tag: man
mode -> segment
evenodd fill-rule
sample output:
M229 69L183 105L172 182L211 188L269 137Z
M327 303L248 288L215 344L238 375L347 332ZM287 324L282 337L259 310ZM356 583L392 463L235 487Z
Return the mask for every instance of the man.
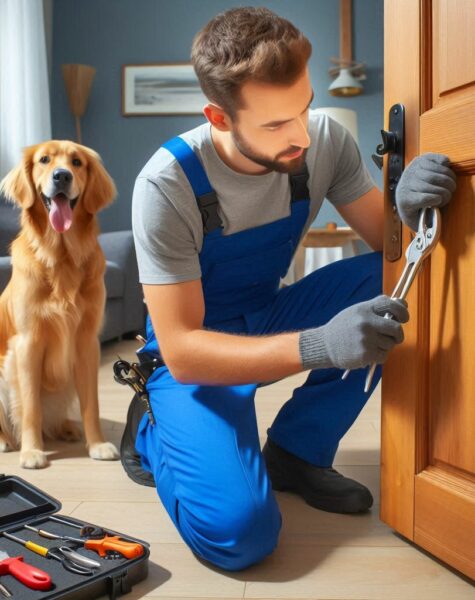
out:
M153 419L135 399L130 406L121 452L125 469L136 482L155 485L164 505L186 543L200 557L227 570L240 570L263 559L275 549L282 520L272 489L294 491L316 508L345 514L366 511L374 501L368 489L331 468L339 442L358 415L381 376L379 366L369 394L364 393L365 365L384 362L390 349L404 339L401 324L409 320L406 304L381 295L383 228L383 200L365 168L353 139L345 129L324 115L308 116L313 93L307 67L311 43L290 23L264 8L237 8L216 16L194 39L191 58L208 102L203 110L209 122L168 142L155 153L137 178L133 201L133 226L141 280L150 317L147 324L148 340L139 354L160 361L147 383ZM318 212L324 197L332 201L343 217L376 252L334 263L285 288L278 287L300 240ZM398 203L404 222L417 227L417 215L422 206L446 204L456 184L446 156L427 154L409 166L399 187L406 190ZM254 398L257 385L271 382L310 369L308 379L283 406L268 432L268 440L261 454L255 417ZM353 369L344 381L341 377L344 369Z

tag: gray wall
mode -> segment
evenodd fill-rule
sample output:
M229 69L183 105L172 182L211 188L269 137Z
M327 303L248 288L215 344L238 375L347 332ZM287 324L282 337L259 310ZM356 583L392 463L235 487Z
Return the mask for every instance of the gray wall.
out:
M290 20L305 33L313 45L310 68L316 97L311 107L335 106L355 109L358 115L359 143L363 157L377 184L381 188L381 176L370 157L380 139L379 131L383 125L383 0L353 0L353 57L366 63L368 77L364 84L364 95L348 99L334 98L328 94L330 57L339 55L339 2L335 0L272 0L237 2L226 0L80 0L53 0L52 115L53 137L74 139L75 133L73 118L69 111L61 71L62 63L82 63L94 66L97 71L87 111L81 121L84 144L92 147L100 153L107 168L115 180L119 193L117 201L101 215L102 230L109 231L130 228L130 203L135 176L154 151L166 140L203 122L203 116L182 116L122 117L121 112L121 68L123 64L188 61L193 35L214 15L233 6L244 5L265 6ZM332 207L327 205L317 219L317 226L331 219L342 222Z

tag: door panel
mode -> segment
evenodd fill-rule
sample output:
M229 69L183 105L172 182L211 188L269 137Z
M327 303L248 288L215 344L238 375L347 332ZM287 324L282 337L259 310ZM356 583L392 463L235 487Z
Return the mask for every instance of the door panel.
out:
M427 152L447 154L457 175L457 190L449 206L442 210L442 234L439 244L420 274L408 297L411 319L405 327L406 342L394 352L384 368L382 391L382 481L381 518L404 535L467 575L475 578L475 196L475 46L472 35L475 25L475 3L471 0L387 0L385 6L385 75L385 111L396 101L405 104L410 123L406 122L406 165L415 155ZM385 263L385 292L391 292L404 264L404 258L396 263ZM393 42L414 20L418 23L416 39L408 42L409 50ZM403 249L408 245L410 233L405 229L403 236ZM411 83L404 81L404 73L411 73ZM398 63L396 71L390 70Z
M473 177L458 175L457 190L453 203L443 214L443 232L439 246L432 258L430 297L430 374L429 383L430 413L429 432L430 462L442 468L446 465L460 471L459 475L475 483L475 370L474 353L470 350L474 340L475 326L475 200L472 187Z
M457 88L473 83L475 64L475 46L473 42L473 33L475 29L475 14L473 10L473 0L434 0L432 14L433 22L433 67L434 85L433 96L435 100L435 105L442 101L444 93L452 92Z

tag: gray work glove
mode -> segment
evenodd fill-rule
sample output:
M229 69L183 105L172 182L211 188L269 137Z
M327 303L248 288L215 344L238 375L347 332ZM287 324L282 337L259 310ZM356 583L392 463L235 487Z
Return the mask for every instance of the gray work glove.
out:
M373 363L383 363L387 359L388 353L396 344L403 342L404 336L401 324L410 320L406 302L402 300L393 300L384 294L370 300L353 305L341 311L326 324L318 328L305 330L300 333L299 344L301 361L304 369L327 368L334 367L342 369L352 369L361 368ZM384 319L386 312L392 313L394 319Z
M456 187L456 175L449 166L449 159L445 154L427 153L413 159L403 172L396 189L396 205L402 221L414 231L418 231L419 214L421 209L425 207L442 207L449 202Z

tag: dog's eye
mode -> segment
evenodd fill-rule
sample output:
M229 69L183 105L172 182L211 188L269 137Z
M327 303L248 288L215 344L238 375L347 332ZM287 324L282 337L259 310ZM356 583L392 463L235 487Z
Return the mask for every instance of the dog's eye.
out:
M81 160L77 158L74 158L72 161L73 166L80 167L82 164Z
M46 164L50 162L50 160L49 156L45 156L47 155L40 157L40 162L44 164Z

